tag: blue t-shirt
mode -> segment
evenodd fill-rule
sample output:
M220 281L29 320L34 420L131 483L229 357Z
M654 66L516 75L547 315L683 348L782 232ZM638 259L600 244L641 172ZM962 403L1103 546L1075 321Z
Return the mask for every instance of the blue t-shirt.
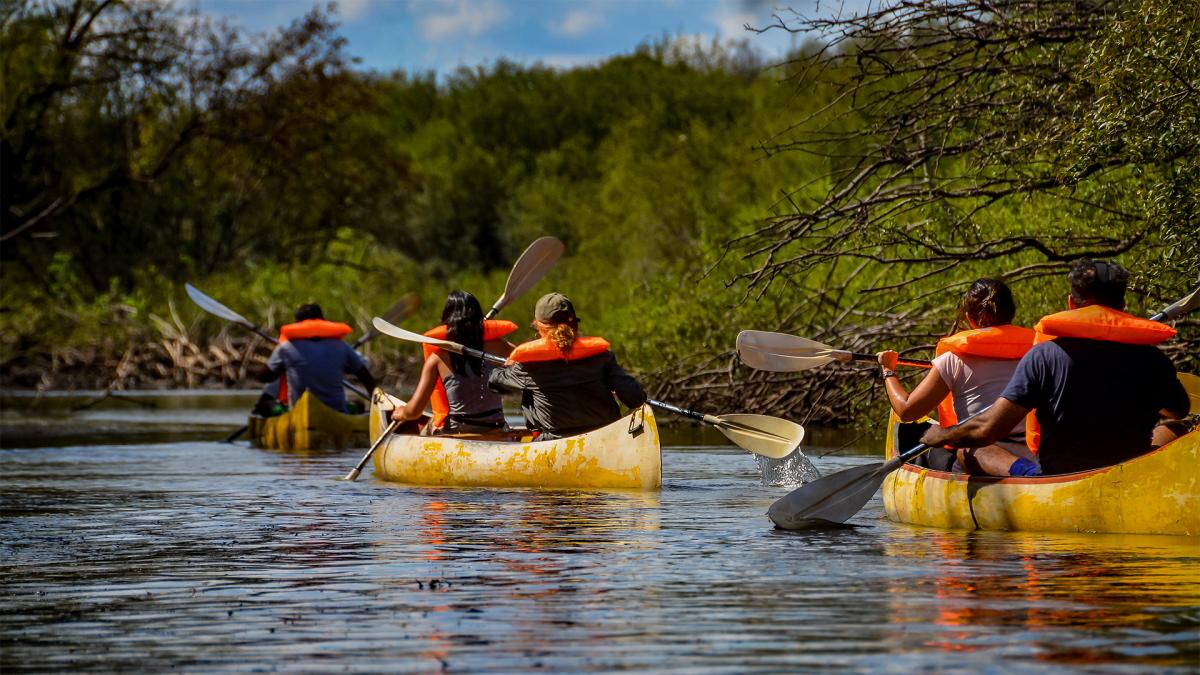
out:
M324 403L335 410L342 411L346 410L346 399L342 383L344 375L356 373L368 366L362 356L341 339L300 339L279 344L268 359L267 368L276 373L286 372L288 390L289 406L293 406L305 391L309 391Z
M1044 474L1062 474L1110 466L1143 454L1150 449L1151 436L1162 409L1185 413L1190 403L1169 359L1157 347L1075 338L1058 338L1035 346L1022 358L1001 397L1028 409L1036 409L1042 435L1038 454Z

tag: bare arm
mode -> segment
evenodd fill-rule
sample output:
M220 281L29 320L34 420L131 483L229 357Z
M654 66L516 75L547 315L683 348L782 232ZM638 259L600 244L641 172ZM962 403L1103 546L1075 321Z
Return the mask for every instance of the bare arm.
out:
M1029 410L1000 396L990 408L976 417L957 426L949 428L933 427L923 435L921 441L928 445L936 447L946 446L954 448L983 447L994 443L1009 434L1015 425L1027 415Z
M392 419L403 422L420 418L428 404L440 374L441 358L439 354L431 354L426 360L423 366L420 379L414 391L404 407L393 410Z
M912 422L932 412L937 406L950 392L948 385L943 381L939 372L935 368L931 370L910 395L896 376L884 377L884 386L890 405L902 422ZM892 350L879 353L879 362L885 372L894 372L897 364L898 354Z

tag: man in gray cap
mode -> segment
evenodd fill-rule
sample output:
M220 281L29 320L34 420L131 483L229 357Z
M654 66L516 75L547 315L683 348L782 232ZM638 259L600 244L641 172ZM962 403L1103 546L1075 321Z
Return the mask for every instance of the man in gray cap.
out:
M579 321L571 300L557 292L544 295L536 304L534 325L540 338L518 346L509 357L509 365L493 370L489 378L489 387L498 392L521 392L523 413L528 427L542 432L542 438L550 439L584 433L608 424L620 418L620 410L613 395L629 408L641 407L647 397L641 385L620 366L604 338L581 336L578 329Z

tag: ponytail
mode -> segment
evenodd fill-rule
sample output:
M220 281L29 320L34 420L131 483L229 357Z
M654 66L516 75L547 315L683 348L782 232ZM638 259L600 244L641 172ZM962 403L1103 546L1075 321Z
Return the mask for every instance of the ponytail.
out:
M565 356L569 355L572 348L579 335L577 321L571 321L559 323L545 323L535 320L534 326L544 337L558 348Z
M954 332L956 332L961 324L970 322L981 328L1011 324L1015 315L1016 307L1011 291L1004 282L996 279L982 278L973 283L964 296L955 323Z

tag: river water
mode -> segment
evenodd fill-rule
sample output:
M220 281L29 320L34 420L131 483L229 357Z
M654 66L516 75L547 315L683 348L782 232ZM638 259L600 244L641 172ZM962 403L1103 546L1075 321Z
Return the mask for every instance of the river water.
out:
M1071 667L1093 671L1195 672L1200 666L1200 543L1195 538L1013 534L921 529L887 522L878 497L845 530L801 533L775 531L763 513L788 488L763 486L754 458L733 447L698 443L694 432L665 435L663 488L659 493L415 488L376 481L367 469L357 483L339 481L362 450L287 454L216 442L242 423L247 396L167 396L105 401L67 416L61 412L81 398L4 398L0 445L0 670L365 671L584 671L624 669L705 672L789 671L815 669L910 671L919 669L1035 671ZM814 460L823 474L877 458L842 454ZM805 445L810 456L829 449Z

